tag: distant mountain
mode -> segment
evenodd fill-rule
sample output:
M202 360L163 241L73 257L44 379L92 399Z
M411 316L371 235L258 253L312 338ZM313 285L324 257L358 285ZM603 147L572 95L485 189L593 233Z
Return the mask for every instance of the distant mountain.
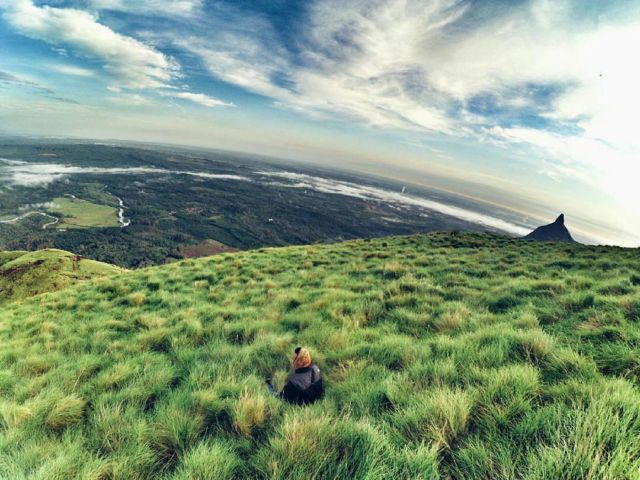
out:
M564 224L564 214L560 214L558 218L553 223L539 227L523 238L531 240L550 242L563 242L574 243L575 241Z

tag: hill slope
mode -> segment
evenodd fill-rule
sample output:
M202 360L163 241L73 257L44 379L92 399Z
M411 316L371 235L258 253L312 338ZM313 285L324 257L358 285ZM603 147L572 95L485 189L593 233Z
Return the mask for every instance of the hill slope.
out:
M61 289L82 280L121 273L123 269L107 264L86 259L65 251L53 249L47 249L34 252L16 251L0 251L0 302L19 300L43 293Z
M636 478L640 467L640 274L638 251L589 246L534 243L484 235L432 235L246 252L178 263L91 282L3 307L0 330L0 478L225 479L238 478L477 479ZM277 384L284 382L290 350L300 343L309 347L325 374L328 390L324 401L305 409L283 404L266 393L263 378L274 374Z

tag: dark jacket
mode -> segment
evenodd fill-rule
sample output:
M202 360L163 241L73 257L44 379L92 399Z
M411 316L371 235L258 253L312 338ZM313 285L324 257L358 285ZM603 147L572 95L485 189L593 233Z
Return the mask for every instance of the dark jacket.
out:
M321 398L323 394L323 383L320 370L314 363L308 367L298 369L289 377L288 381L280 395L283 399L291 403L301 405L315 402Z

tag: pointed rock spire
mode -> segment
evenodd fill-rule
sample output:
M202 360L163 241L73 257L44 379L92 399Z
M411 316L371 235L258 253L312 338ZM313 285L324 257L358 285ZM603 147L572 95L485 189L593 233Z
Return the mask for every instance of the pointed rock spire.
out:
M542 226L537 228L532 232L523 238L531 240L543 241L566 242L571 243L575 242L570 233L564 224L564 214L560 214L557 218L554 223Z

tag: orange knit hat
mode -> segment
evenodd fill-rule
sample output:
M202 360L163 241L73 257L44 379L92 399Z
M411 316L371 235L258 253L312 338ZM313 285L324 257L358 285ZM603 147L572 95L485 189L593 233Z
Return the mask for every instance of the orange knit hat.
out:
M297 347L294 352L291 361L294 368L295 369L305 368L311 365L312 360L309 351L301 347Z

